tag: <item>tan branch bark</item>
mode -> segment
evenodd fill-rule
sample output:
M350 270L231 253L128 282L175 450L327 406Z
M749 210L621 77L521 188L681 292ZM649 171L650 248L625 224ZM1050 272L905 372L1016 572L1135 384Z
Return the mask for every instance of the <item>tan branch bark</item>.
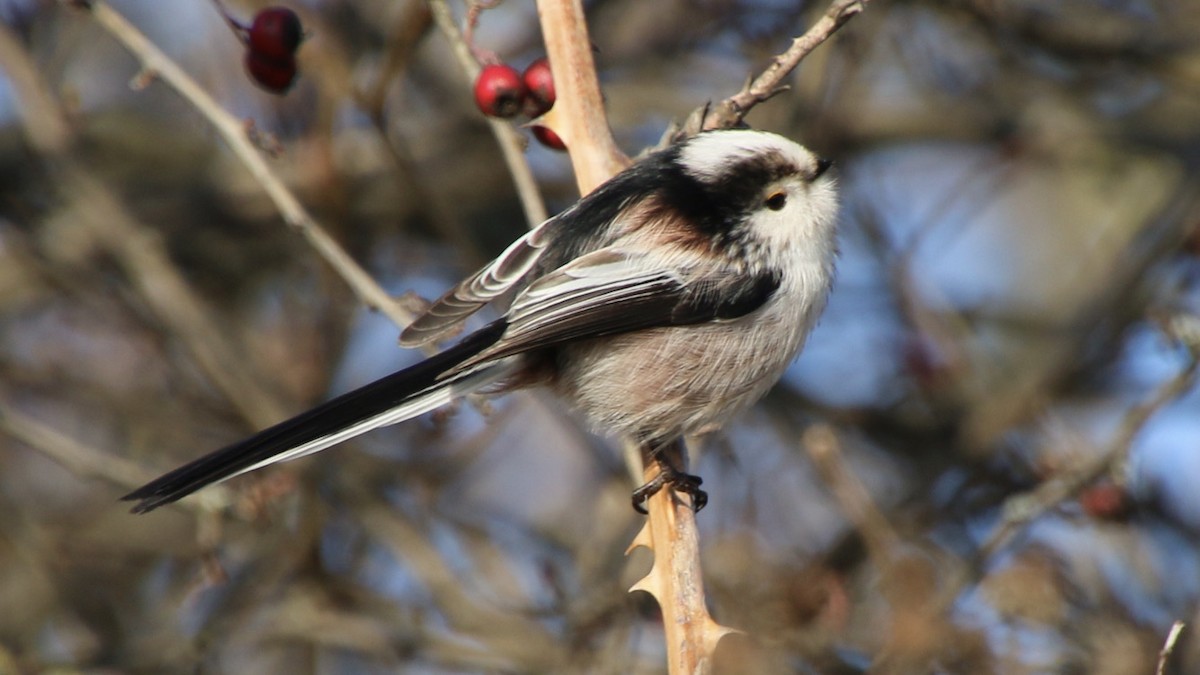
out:
M673 674L709 672L716 643L729 629L717 625L708 612L704 596L695 515L689 502L679 499L672 489L662 489L647 501L649 520L630 547L646 546L655 555L651 572L631 589L649 592L658 600L663 612L669 672ZM605 113L583 9L580 0L538 0L538 11L558 98L553 108L538 121L558 134L567 145L581 194L586 194L629 165L629 159L616 147ZM681 441L663 450L672 454L668 459L677 467L686 467L686 451ZM659 471L658 462L646 462L642 473L645 481L653 480Z
M646 503L649 515L646 523L628 549L646 547L654 554L652 570L632 587L631 591L644 591L655 597L661 607L668 660L668 672L672 674L710 673L717 644L723 636L737 631L714 622L707 609L699 553L699 537L691 499L667 487L654 494ZM659 450L668 462L682 472L687 469L687 453L682 440ZM654 479L660 470L658 462L646 461L643 479L648 482Z
M555 85L557 99L553 108L539 119L539 123L553 130L568 147L580 194L586 194L629 165L630 161L615 144L607 120L581 0L537 0L538 12Z
M646 546L656 557L651 572L633 587L653 594L663 610L670 673L709 672L717 641L731 630L717 624L708 613L704 597L695 515L690 505L670 489L661 490L648 501L649 520L630 547ZM538 121L560 135L569 150L581 193L585 195L630 163L613 141L604 110L581 1L577 0L538 0L538 10L557 93L555 107ZM734 126L754 104L779 92L782 80L807 55L849 19L863 10L867 0L835 0L823 18L746 88L717 107L712 118L700 114L696 130ZM667 458L677 467L686 467L686 451L681 441L664 450L674 456ZM659 463L649 461L642 472L647 483L658 475Z

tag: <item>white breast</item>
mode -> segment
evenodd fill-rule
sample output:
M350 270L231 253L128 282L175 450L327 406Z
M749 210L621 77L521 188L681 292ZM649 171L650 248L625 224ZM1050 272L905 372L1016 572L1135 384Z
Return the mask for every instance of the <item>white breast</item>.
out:
M782 279L780 289L763 307L736 320L698 325L655 329L578 343L562 349L556 390L580 410L597 432L666 439L706 431L720 425L761 398L795 357L824 307L832 279L832 270L805 260Z

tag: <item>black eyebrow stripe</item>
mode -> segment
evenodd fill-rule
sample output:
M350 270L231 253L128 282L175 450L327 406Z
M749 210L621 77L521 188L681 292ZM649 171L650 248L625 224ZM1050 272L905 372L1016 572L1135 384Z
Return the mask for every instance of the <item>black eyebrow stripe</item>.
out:
M701 233L713 237L723 238L733 234L729 229L757 207L762 198L762 190L775 181L801 173L801 168L778 151L763 155L744 158L726 165L716 176L700 178L684 170L673 171L660 189L660 196L665 207L674 210L695 223Z

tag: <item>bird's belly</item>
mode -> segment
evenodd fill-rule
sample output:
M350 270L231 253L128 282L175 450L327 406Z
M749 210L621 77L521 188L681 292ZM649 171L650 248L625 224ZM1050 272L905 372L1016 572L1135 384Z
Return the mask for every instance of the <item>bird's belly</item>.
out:
M596 431L662 439L709 430L755 402L776 382L801 345L806 328L776 320L768 315L715 324L655 329L579 343L562 348L556 382L557 391L583 413Z

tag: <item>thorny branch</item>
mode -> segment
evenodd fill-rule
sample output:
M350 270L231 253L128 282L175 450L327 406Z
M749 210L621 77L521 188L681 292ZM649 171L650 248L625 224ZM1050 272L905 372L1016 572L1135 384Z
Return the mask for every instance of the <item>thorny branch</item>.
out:
M708 672L711 668L716 647L723 636L737 631L716 623L708 612L699 555L699 537L692 500L677 493L672 488L663 488L647 500L648 514L647 521L628 549L645 547L652 551L654 559L651 571L630 589L644 591L652 595L659 604L663 614L664 637L667 645L668 673ZM680 470L687 470L687 450L681 440L656 450L664 455L667 462ZM648 482L655 479L661 469L660 464L647 456L642 480Z
M648 520L628 549L645 546L655 557L651 571L630 589L649 592L662 608L669 673L708 672L717 642L730 630L717 624L709 615L704 594L695 515L688 500L680 500L671 489L662 489L647 501ZM607 122L582 5L578 0L539 0L539 16L557 91L556 106L538 121L556 132L567 145L581 194L587 194L628 165L629 159L617 148ZM670 454L669 460L677 467L687 467L685 446L681 440L659 451ZM660 463L646 460L641 476L647 482L656 478ZM649 451L640 447L625 454L634 462L644 459ZM624 441L627 451L638 444L628 439Z
M663 489L648 500L649 519L630 547L646 546L654 553L654 564L650 572L631 589L650 592L663 610L669 673L709 672L716 645L731 629L719 625L709 614L704 593L695 515L688 500L680 500L673 490ZM579 1L539 0L538 9L559 101L539 122L554 130L568 146L580 191L585 195L630 163L616 146L606 119L582 5ZM736 120L726 124L714 123L704 129L732 126L757 102L769 98L799 61L865 6L865 1L847 2L836 0L825 17L744 91L728 100L737 112ZM670 461L677 467L686 467L686 449L681 441L661 451L671 453ZM643 479L648 482L657 477L658 462L646 462Z

